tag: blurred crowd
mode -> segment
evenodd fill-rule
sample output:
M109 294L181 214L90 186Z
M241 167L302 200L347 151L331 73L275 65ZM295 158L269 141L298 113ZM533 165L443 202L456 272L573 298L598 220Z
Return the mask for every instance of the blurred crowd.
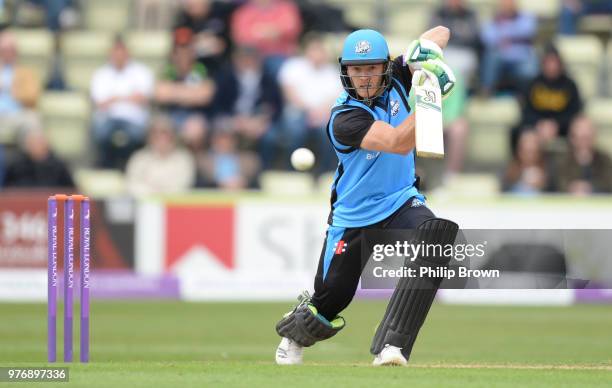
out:
M323 34L370 26L354 26L344 21L342 9L325 2L278 0L211 1L207 0L135 0L134 21L142 28L171 27L172 50L160 74L134 59L122 34L116 34L105 65L96 70L90 82L89 94L93 111L90 126L91 162L94 167L122 170L131 194L181 192L197 186L230 189L256 188L261 171L290 170L289 157L294 149L305 146L314 150L318 160L312 174L319 175L335 170L336 160L325 133L330 108L342 90L337 63ZM493 17L483 22L464 0L443 0L431 16L430 26L445 25L453 32L444 57L458 75L459 85L444 107L448 157L444 174L446 178L465 171L466 145L470 130L464 109L469 98L489 99L508 95L517 97L521 107L521 119L507 134L512 158L500 174L502 190L514 193L565 192L583 195L612 192L612 161L596 144L597 128L583 112L583 98L553 43L538 41L539 18L518 8L516 0L498 0ZM68 88L61 65L54 69L44 86L32 71L20 63L18 47L10 28L0 31L0 131L17 131L19 141L15 151L0 147L0 187L73 186L72 167L54 155L35 107L43 89L62 90ZM18 6L44 11L46 27L58 34L79 25L80 0L22 0ZM594 13L612 14L612 1L565 0L557 19L557 34L576 34L580 17ZM10 14L4 0L0 0L0 18L8 28L19 22L15 8Z

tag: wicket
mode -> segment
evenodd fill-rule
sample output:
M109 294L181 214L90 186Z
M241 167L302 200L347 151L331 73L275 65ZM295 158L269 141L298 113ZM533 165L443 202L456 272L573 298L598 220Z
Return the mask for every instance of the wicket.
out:
M57 338L56 330L58 281L57 271L58 257L63 257L64 293L64 362L73 362L73 294L75 286L74 277L75 253L75 241L78 246L78 253L77 260L80 259L80 282L76 285L80 286L80 361L84 363L89 362L89 307L90 267L90 205L89 198L79 195L70 195L57 194L48 198L48 344L48 362L56 362Z

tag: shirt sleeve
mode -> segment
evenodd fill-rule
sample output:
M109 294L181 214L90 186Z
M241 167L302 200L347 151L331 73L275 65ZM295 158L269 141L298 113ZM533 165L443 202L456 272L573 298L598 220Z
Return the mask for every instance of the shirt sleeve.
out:
M410 93L411 86L412 80L412 73L408 65L404 65L403 55L400 55L393 60L393 77L399 81L406 91L406 93Z
M359 148L363 139L374 122L375 120L371 114L365 110L360 108L356 108L351 110L338 113L333 122L333 133L335 140L344 145Z

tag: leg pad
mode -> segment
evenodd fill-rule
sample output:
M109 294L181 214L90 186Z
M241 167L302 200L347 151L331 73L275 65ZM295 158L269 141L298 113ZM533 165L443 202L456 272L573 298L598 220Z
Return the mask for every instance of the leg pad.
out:
M378 354L386 344L402 348L403 355L408 359L416 337L426 317L442 279L438 277L417 277L413 278L405 277L400 279L389 302L384 316L374 336L370 350L372 354ZM423 242L427 244L439 244L443 246L454 243L458 230L458 225L448 220L434 218L424 222L418 227L413 241L417 244ZM451 259L442 255L422 255L412 262L406 261L405 266L416 268L419 274L418 267L426 266L432 268L446 267Z

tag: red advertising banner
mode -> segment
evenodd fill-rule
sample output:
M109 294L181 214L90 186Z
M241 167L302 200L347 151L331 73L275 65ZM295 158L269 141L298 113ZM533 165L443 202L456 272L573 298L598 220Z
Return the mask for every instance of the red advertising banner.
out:
M0 195L0 267L37 268L47 268L47 230L46 203L47 195Z
M193 248L205 248L210 251L217 261L227 269L233 269L235 265L234 252L234 206L213 206L209 207L181 206L170 205L166 210L166 228L167 238L165 271L172 268Z
M47 268L47 206L48 192L32 191L7 191L0 193L0 268ZM125 269L133 267L133 232L134 226L133 219L129 222L115 222L107 216L109 204L105 202L91 201L92 251L92 268L97 269ZM62 267L63 261L61 256L58 260L58 266Z

